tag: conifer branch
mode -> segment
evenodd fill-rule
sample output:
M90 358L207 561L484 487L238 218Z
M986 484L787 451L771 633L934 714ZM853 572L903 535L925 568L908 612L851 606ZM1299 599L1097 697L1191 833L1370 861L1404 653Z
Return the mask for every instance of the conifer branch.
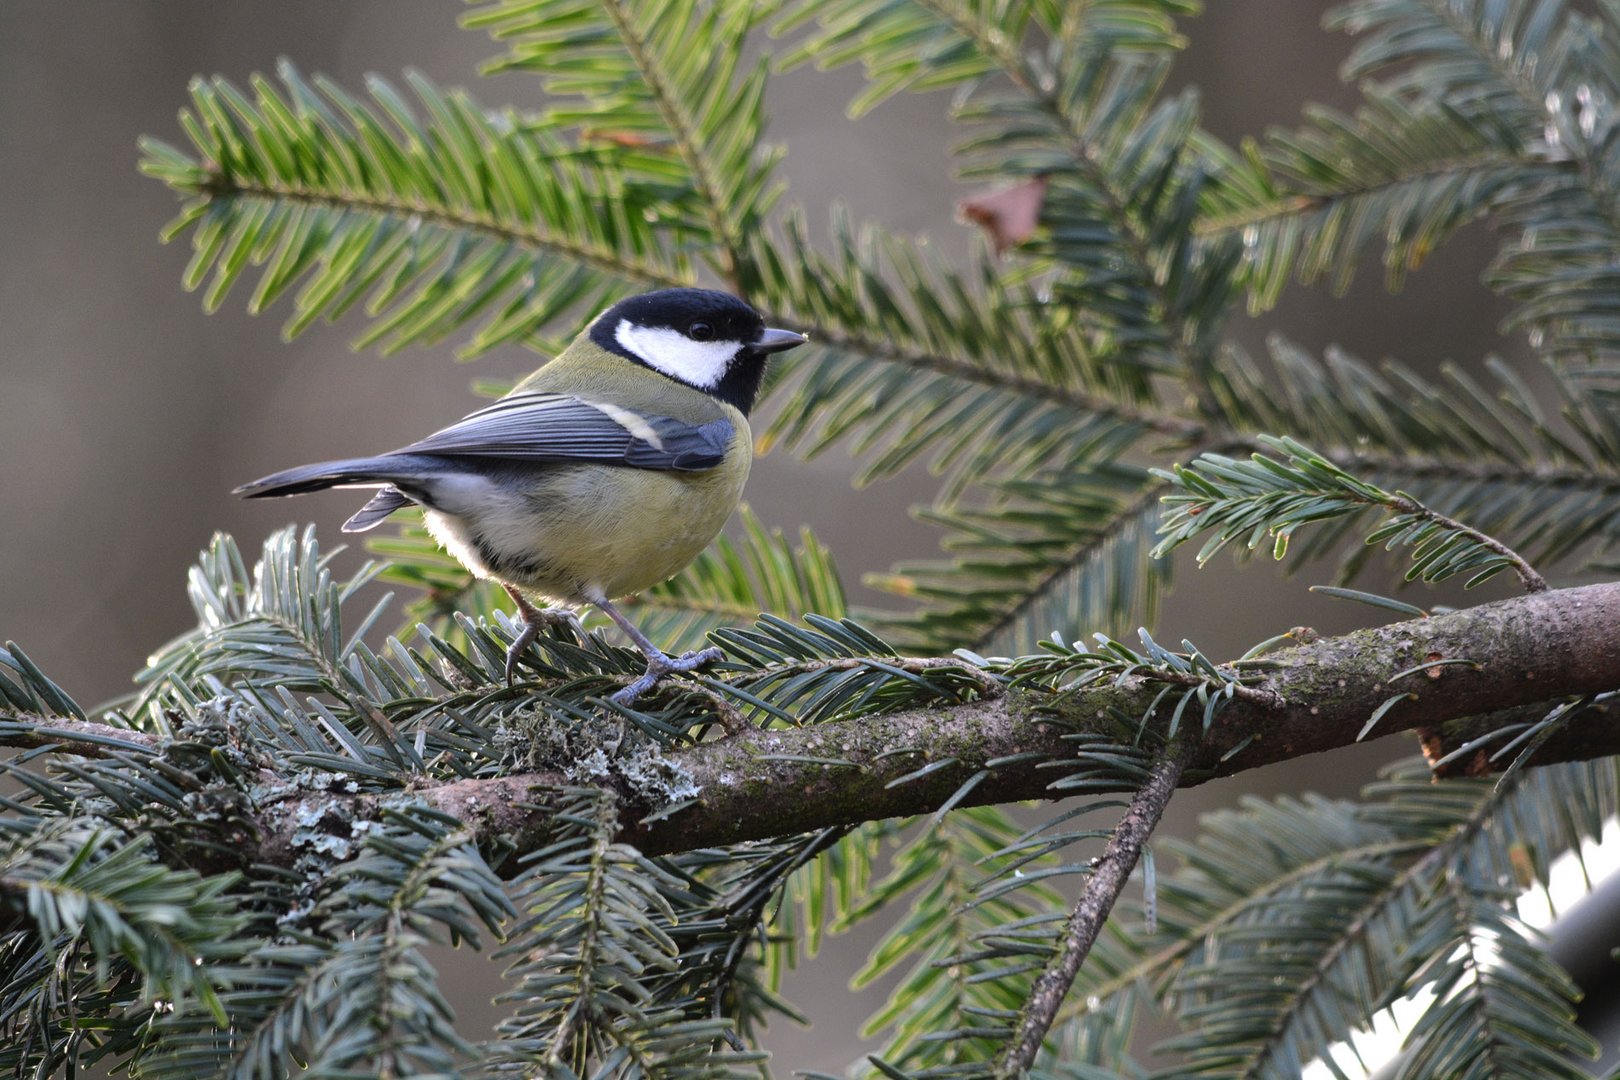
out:
M1099 859L1094 863L1084 891L1065 925L1060 948L1031 988L1015 1039L1008 1047L998 1067L997 1076L1017 1076L1030 1069L1080 969L1178 785L1190 755L1188 747L1178 745L1157 761L1132 799Z
M198 190L213 199L238 198L259 199L338 210L346 210L416 220L563 257L600 272L654 288L691 286L695 281L642 261L627 259L617 250L581 244L535 227L520 227L466 207L438 206L352 190L321 190L304 185L266 181L250 182L238 176L227 176L215 169Z
M1109 417L1182 442L1196 441L1205 435L1209 425L1165 410L1140 407L1039 380L990 369L962 359L898 347L892 342L872 339L849 329L814 325L801 318L800 323L816 343L852 350L916 370L935 373L978 385L1005 390L1087 414Z
M1568 466L1542 462L1522 464L1483 462L1474 460L1392 456L1363 453L1353 448L1331 449L1329 454L1342 468L1376 474L1394 475L1416 480L1462 480L1486 483L1519 483L1586 490L1609 495L1620 495L1620 477L1579 466ZM1235 440L1227 446L1259 450L1263 445L1257 440Z
M1261 203L1228 212L1211 214L1200 219L1194 228L1194 234L1202 238L1215 238L1240 234L1246 229L1319 212L1341 201L1388 194L1404 186L1467 172L1534 167L1544 168L1548 163L1509 156L1499 150L1494 149L1453 159L1423 162L1423 167L1396 172L1373 183L1344 185L1327 191L1303 191L1286 193L1273 202Z
M1268 882L1257 892L1244 895L1201 921L1170 944L1142 958L1103 980L1086 986L1085 1002L1101 1002L1143 980L1154 978L1202 947L1210 935L1230 923L1236 916L1304 881L1309 880L1338 865L1359 863L1364 860L1420 855L1433 849L1430 843L1408 840L1389 840L1336 851L1330 854L1304 863ZM1078 1003L1063 1011L1059 1019L1085 1015L1091 1010L1090 1004Z
M1387 506L1420 520L1429 521L1456 535L1470 539L1481 547L1510 562L1526 591L1532 593L1546 591L1550 587L1544 577L1530 565L1528 561L1511 548L1492 537L1403 495L1398 496Z
M741 296L744 292L738 255L743 245L726 213L720 194L721 185L700 145L695 123L669 81L647 38L636 28L633 12L620 0L603 0L602 7L618 32L632 60L640 72L691 178L693 189L703 206L705 215L713 232L720 260L720 272L730 290Z
M655 820L638 820L641 812L658 810L627 790L618 793L625 808L619 836L649 855L681 851L934 811L980 769L989 774L955 805L968 806L1053 797L1050 774L1036 763L1073 757L1075 732L1114 733L1117 716L1144 716L1163 687L1136 676L1066 694L1016 689L998 697L912 708L786 729L758 730L667 752L666 760L701 790L693 804ZM1619 582L1543 592L1323 640L1266 655L1256 701L1238 697L1221 712L1180 779L1185 785L1355 743L1369 716L1389 697L1389 677L1438 657L1468 657L1478 668L1452 667L1381 718L1378 734L1440 725L1515 707L1555 704L1569 695L1620 690L1620 646L1612 632L1620 622ZM431 808L463 820L482 843L500 839L518 852L532 850L549 836L553 814L532 792L565 784L557 773L525 774L420 784L412 793ZM278 865L294 860L296 823L320 820L329 805L343 808L329 820L344 823L376 816L377 796L295 791L259 810L259 860ZM39 746L44 740L75 754L106 736L107 725L51 718L48 739L36 716L0 714L0 745ZM1575 726L1579 734L1548 740L1532 763L1586 759L1620 752L1620 729ZM891 787L924 761L955 760L922 777ZM158 736L115 730L119 739L158 748Z
M1137 521L1140 517L1156 508L1165 490L1165 484L1158 482L1149 482L1136 497L1116 511L1106 527L1087 537L1070 551L1068 557L1052 568L1051 572L1025 590L1021 598L978 635L979 645L994 641L1002 634L1019 623L1022 617L1041 603L1049 591Z

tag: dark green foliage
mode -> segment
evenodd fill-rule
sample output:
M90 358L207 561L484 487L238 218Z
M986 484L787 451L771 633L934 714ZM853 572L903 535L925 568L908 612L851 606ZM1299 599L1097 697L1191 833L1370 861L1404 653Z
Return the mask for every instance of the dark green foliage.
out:
M705 1015L702 997L721 988L699 983L690 999L659 992L659 984L695 982L696 970L683 970L681 948L670 932L678 925L676 903L669 895L687 892L688 882L668 869L611 839L615 826L612 796L597 789L560 793L558 814L573 826L528 859L529 867L514 883L517 902L525 916L513 929L513 940L504 955L517 958L511 971L518 983L507 997L516 1007L490 1057L498 1072L509 1063L512 1074L583 1074L596 1063L618 1062L632 1074L650 1070L670 1077L724 1075L761 1057L723 1049L732 1029L722 1014Z
M718 282L813 340L775 382L760 441L807 454L850 449L868 483L923 461L942 478L924 517L942 528L948 560L907 563L877 583L911 604L877 619L850 612L832 557L808 531L794 541L752 518L682 575L632 601L635 618L665 646L721 645L726 662L618 711L601 700L640 670L639 656L598 633L552 628L526 653L510 689L501 662L512 631L500 592L473 580L412 527L373 545L390 563L341 580L311 534L277 533L252 569L225 537L205 551L188 584L199 628L156 652L133 697L84 731L85 711L12 644L0 651L0 741L15 744L0 821L0 1066L38 1076L97 1060L160 1078L395 1075L757 1076L761 1028L795 1015L781 981L832 933L865 919L894 919L859 979L896 981L867 1030L885 1039L873 1071L893 1077L987 1075L1118 812L1110 793L1140 782L1169 738L1196 739L1266 672L1265 642L1235 664L1149 634L1178 542L1329 551L1351 536L1411 553L1411 579L1569 571L1577 557L1610 559L1620 527L1619 16L1612 2L1571 9L1556 0L1355 0L1328 18L1358 36L1347 71L1365 99L1351 115L1303 105L1300 127L1228 148L1202 130L1197 93L1165 89L1190 0L780 0L480 0L461 19L496 42L488 69L533 73L549 104L540 114L493 110L413 74L350 91L283 65L278 81L197 80L182 119L186 148L146 140L142 169L176 191L193 259L184 281L213 309L252 277L251 311L282 304L289 336L321 319L354 321L362 348L455 342L468 357L513 342L547 354L609 300L650 286ZM1173 1075L1291 1077L1403 995L1435 994L1411 1032L1404 1076L1582 1076L1570 986L1506 905L1619 809L1613 763L1509 771L1498 786L1400 773L1350 803L1309 797L1248 802L1145 868L1087 961L1034 1076L1082 1080L1148 1077L1140 1017L1155 1011L1179 1024ZM933 816L650 858L621 840L619 792L665 816L702 797L667 754L732 726L801 726L1021 692L1055 705L1089 685L1132 680L1161 688L1152 708L1042 764L1061 803L1033 827L1001 808L953 809L1007 761L974 772ZM866 71L852 115L905 91L953 88L962 175L1003 188L1039 218L1033 234L991 223L991 251L948 266L915 237L787 200L762 104L774 69L801 63ZM1483 219L1501 239L1487 283L1508 297L1540 366L1533 379L1489 358L1428 376L1274 342L1267 357L1248 357L1225 338L1237 308L1269 309L1292 279L1344 288L1376 249L1393 288L1461 225ZM436 784L540 770L552 828L534 851L482 835L424 802ZM496 949L510 962L499 1038L476 1046L456 1021L423 949L434 943ZM1507 766L1591 702L1550 698L1549 710L1471 743ZM355 593L377 576L412 590L408 626L384 639L384 603L357 614ZM273 808L294 816L276 859L256 824ZM957 761L947 753L919 762L895 784L914 783ZM1344 574L1393 565L1362 544Z
M1444 997L1412 1033L1412 1046L1429 1048L1407 1061L1402 1076L1586 1076L1564 1055L1593 1053L1589 1039L1572 1026L1572 997L1566 977L1525 941L1525 930L1503 912L1503 901L1547 874L1546 853L1597 835L1620 797L1620 774L1607 762L1537 769L1495 786L1489 782L1433 783L1422 768L1408 768L1369 788L1363 805L1319 799L1247 800L1241 809L1210 816L1196 844L1172 844L1184 867L1159 885L1158 934L1114 937L1094 954L1074 994L1087 1004L1073 1025L1116 1027L1121 1018L1154 999L1186 1023L1189 1031L1173 1045L1190 1056L1190 1066L1165 1075L1296 1077L1304 1065L1395 1000L1428 987ZM1478 944L1484 934L1515 978L1452 962L1458 948ZM1435 1027L1467 1035L1425 1041ZM1472 1071L1460 1059L1492 1057ZM1435 1064L1446 1057L1459 1072Z

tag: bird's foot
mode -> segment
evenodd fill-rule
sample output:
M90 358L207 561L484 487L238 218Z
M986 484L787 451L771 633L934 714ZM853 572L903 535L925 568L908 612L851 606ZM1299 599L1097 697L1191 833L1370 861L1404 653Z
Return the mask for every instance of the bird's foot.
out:
M522 613L521 630L508 649L505 658L505 675L508 688L514 683L520 656L537 638L541 626L566 624L571 626L576 634L583 640L584 631L577 614L573 609L562 607L535 608L525 604Z
M643 675L611 696L610 700L617 705L627 707L643 694L650 690L668 674L692 671L723 659L723 651L717 647L710 647L702 650L685 653L676 658L656 651L648 656L647 666Z

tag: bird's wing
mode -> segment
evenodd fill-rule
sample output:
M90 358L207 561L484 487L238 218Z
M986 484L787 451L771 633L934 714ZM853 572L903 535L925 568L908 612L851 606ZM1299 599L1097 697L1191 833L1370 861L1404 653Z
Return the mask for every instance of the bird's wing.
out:
M415 501L390 485L380 489L362 508L341 525L341 531L348 533L356 533L370 530L380 524L395 511L406 506L412 505Z
M702 471L719 465L735 430L725 418L700 425L567 395L532 392L512 395L394 453L485 457L534 462L596 462L653 470Z

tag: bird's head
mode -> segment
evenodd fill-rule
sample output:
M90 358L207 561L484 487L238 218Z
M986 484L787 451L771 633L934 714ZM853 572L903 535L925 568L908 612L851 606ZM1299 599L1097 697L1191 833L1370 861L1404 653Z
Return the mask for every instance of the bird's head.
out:
M748 414L757 394L765 363L771 354L803 344L808 338L796 332L767 327L761 315L742 300L723 292L691 288L675 288L647 293L623 300L599 316L589 328L590 338L600 347L728 403Z

